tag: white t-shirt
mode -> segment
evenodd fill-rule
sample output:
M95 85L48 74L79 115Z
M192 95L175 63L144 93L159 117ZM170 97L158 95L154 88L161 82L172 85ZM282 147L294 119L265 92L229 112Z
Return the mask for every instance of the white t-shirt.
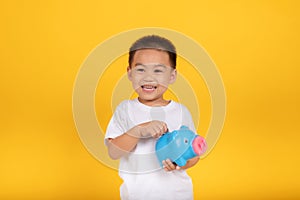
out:
M119 174L124 181L120 189L121 199L126 200L151 200L155 199L160 200L164 199L167 200L173 199L184 200L188 200L193 199L193 188L191 180L187 173L183 170L167 172L161 168L155 154L155 145L157 139L151 138L147 138L143 139L140 139L134 150L128 156L124 156L120 159ZM111 119L107 128L105 139L117 137L123 134L136 125L153 120L165 121L170 132L178 129L183 125L184 125L195 131L193 120L187 108L181 104L171 101L168 105L159 107L150 107L139 102L137 98L133 100L126 100L120 103L116 109Z

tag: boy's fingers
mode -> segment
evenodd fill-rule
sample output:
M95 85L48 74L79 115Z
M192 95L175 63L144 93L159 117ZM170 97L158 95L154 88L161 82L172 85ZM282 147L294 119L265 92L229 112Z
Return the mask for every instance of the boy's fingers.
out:
M162 160L163 166L163 167L165 170L166 171L170 171L171 170L167 162L164 160L163 162Z
M168 160L165 160L162 162L164 166L164 168L165 168L169 171L175 170L177 165L174 165L172 161L170 159L166 159Z
M168 171L167 166L164 160L162 162L164 170L167 171L167 169Z
M167 132L168 131L167 124L164 123L163 126L163 133Z

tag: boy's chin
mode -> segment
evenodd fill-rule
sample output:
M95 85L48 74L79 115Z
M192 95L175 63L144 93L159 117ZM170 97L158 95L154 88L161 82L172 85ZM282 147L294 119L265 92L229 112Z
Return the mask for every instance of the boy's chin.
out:
M150 101L155 101L159 98L154 97L150 97L146 95L140 95L138 96L139 100L143 101L152 102Z
M149 97L145 97L144 95L139 95L138 99L139 97L139 100L144 101L148 101L148 102L157 100L157 98L151 97L153 98Z
M170 102L168 101L167 101L161 98L149 99L151 98L140 98L139 96L138 100L139 98L139 102L148 106L155 107L164 106L168 104Z

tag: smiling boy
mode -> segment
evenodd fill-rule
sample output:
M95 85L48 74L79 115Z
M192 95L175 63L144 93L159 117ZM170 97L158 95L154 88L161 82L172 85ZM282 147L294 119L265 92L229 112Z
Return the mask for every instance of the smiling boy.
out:
M123 101L116 109L108 125L105 138L105 142L108 148L108 153L112 159L120 159L119 173L124 182L120 189L121 199L139 199L143 200L164 199L193 199L193 189L191 180L184 169L190 168L198 162L199 157L188 160L187 164L181 168L177 166L169 159L163 161L163 168L162 170L155 156L155 145L157 138L168 131L178 130L180 126L185 125L195 132L195 128L190 113L186 107L181 104L171 100L166 100L163 95L168 90L168 85L174 83L177 75L176 66L176 50L173 44L168 40L160 36L153 35L143 37L136 41L131 47L129 53L129 65L127 69L128 78L131 82L134 89L138 95L137 99Z

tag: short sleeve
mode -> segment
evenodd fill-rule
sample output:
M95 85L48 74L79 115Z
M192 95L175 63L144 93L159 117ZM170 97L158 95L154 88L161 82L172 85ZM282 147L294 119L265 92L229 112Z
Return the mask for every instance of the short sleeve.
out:
M194 132L196 132L195 126L190 112L189 111L186 107L182 105L183 122L183 125L187 126L191 130Z
M107 127L106 133L105 136L105 143L108 138L115 138L121 135L127 131L125 127L126 121L126 113L127 109L125 109L124 104L125 103L121 103L116 109Z

